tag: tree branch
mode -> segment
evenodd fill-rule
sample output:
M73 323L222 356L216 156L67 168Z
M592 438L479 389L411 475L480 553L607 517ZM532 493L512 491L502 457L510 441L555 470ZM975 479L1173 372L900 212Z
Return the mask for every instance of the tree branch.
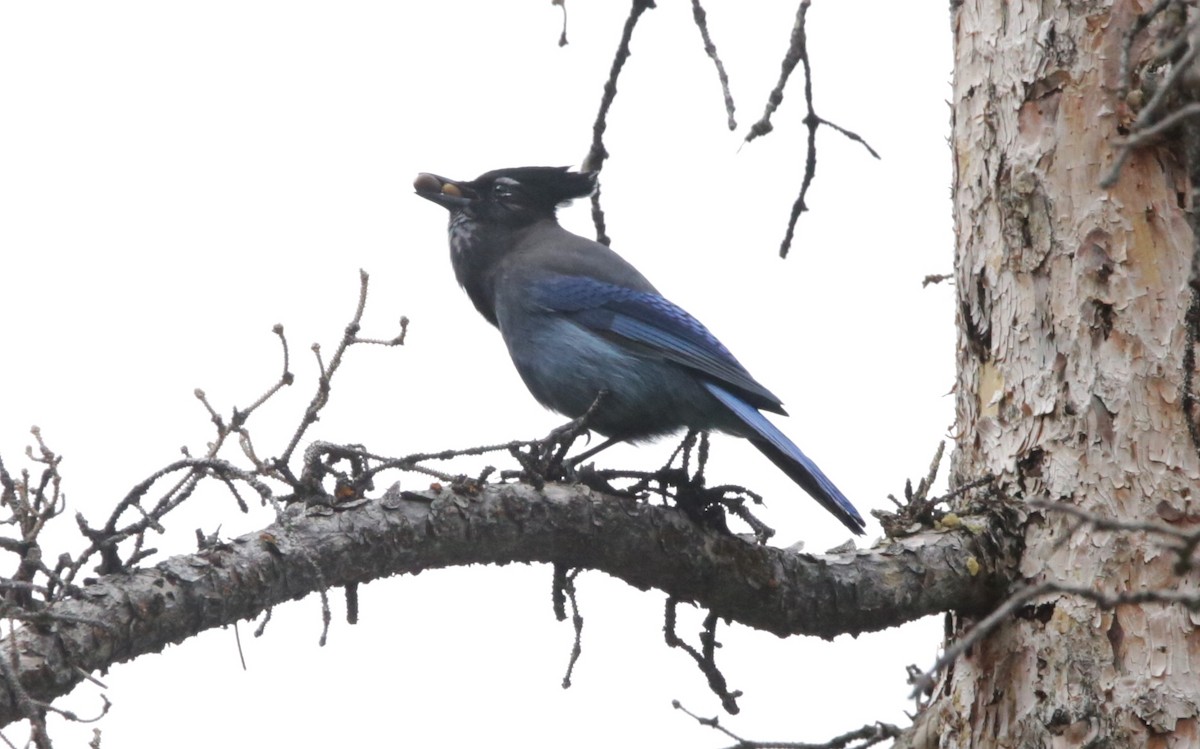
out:
M966 531L913 536L880 549L816 556L759 545L696 525L677 510L610 496L579 486L547 485L541 492L525 484L489 485L472 494L389 491L379 500L355 500L348 509L291 505L280 523L189 555L174 556L153 567L111 574L85 584L80 596L53 603L0 644L0 652L14 654L12 670L31 699L47 702L70 691L86 674L187 639L201 631L256 616L278 604L316 591L424 569L481 563L543 562L604 571L640 589L659 588L678 600L696 602L718 616L779 635L808 634L823 637L877 630L948 609L981 613L996 601L1007 580L991 544ZM0 679L0 726L22 718L16 692L7 680Z

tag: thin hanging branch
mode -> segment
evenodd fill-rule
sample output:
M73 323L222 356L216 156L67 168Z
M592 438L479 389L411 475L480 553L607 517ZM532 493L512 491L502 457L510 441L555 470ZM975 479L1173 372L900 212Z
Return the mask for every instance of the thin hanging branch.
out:
M652 0L633 0L630 13L624 25L621 38L604 88L599 111L593 125L593 140L588 154L583 163L583 170L599 172L609 155L603 143L603 136L607 126L608 113L617 93L617 80L630 54L630 46L633 33L640 18L645 11L657 7ZM612 240L606 235L604 214L600 202L600 189L598 185L591 198L593 221L596 229L597 241L607 246Z
M735 107L729 85L729 80L722 61L710 36L707 21L707 15L699 0L693 0L693 17L704 43L705 52L713 62L716 68L724 99L727 116L727 124L730 131L736 130Z
M784 89L797 64L802 64L805 78L804 93L807 113L803 121L807 131L807 142L804 172L799 193L793 204L783 240L780 246L780 258L786 258L791 248L796 224L801 213L807 211L806 196L815 174L817 161L816 148L816 132L821 125L827 125L851 140L860 143L874 158L879 159L879 154L860 136L817 115L813 104L812 73L807 49L806 16L811 0L803 0L798 7L788 49L781 63L781 72L775 87L770 93L762 117L752 125L745 138L746 144L774 130L771 118L784 99Z

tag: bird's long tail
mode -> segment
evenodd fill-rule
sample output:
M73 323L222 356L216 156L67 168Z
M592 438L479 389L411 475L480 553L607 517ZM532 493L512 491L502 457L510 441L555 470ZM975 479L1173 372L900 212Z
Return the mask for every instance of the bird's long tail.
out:
M751 434L745 435L755 446L790 478L802 488L855 534L860 536L864 531L865 521L851 503L817 465L759 411L733 394L712 383L705 383L706 388L746 426Z

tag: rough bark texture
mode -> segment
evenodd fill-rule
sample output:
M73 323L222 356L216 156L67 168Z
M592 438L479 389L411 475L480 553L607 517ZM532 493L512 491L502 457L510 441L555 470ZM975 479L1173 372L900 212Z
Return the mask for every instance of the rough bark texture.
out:
M954 8L955 57L953 146L959 341L955 475L960 482L991 472L1009 497L1064 502L1112 518L1169 521L1186 530L1199 518L1194 492L1200 472L1180 405L1192 235L1185 215L1186 171L1166 148L1142 150L1130 159L1113 189L1098 187L1112 162L1118 131L1118 67L1123 35L1148 2L966 1ZM1027 605L949 671L911 744L947 747L1178 747L1199 745L1200 645L1195 618L1182 607L1156 604L1122 606L1107 612L1076 596L1054 594ZM1179 581L1159 540L1139 534L1081 528L1058 512L1030 513L1020 574L1030 582L1054 581L1116 592L1168 587L1196 588L1195 572Z
M154 652L206 629L253 617L276 604L305 596L317 590L432 568L478 563L549 562L604 571L641 589L656 587L684 601L694 601L730 619L783 636L802 633L825 637L881 629L948 609L982 610L993 604L1002 581L994 545L987 529L917 536L881 549L815 556L755 545L739 538L701 528L678 511L600 494L579 486L547 486L542 493L526 485L502 485L466 497L446 491L423 499L392 494L343 509L304 513L295 505L287 521L199 553L171 558L151 568L105 576L84 589L82 597L57 603L47 611L59 618L27 625L0 643L0 653L14 654L19 681L34 699L48 701L67 692L88 672ZM0 726L21 718L10 684L0 678Z

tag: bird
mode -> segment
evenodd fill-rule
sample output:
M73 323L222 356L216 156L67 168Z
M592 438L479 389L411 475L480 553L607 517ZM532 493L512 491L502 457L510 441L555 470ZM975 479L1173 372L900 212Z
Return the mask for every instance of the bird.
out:
M448 235L451 261L457 281L481 315L500 332L515 367L534 398L549 409L575 419L589 413L585 426L613 441L643 442L687 429L714 430L745 438L853 533L861 536L866 523L833 481L761 412L787 415L779 398L758 382L701 322L662 295L637 269L608 246L566 230L557 221L557 208L594 193L597 173L561 167L531 166L493 170L469 181L457 181L430 173L420 173L413 182L416 194L449 210Z

